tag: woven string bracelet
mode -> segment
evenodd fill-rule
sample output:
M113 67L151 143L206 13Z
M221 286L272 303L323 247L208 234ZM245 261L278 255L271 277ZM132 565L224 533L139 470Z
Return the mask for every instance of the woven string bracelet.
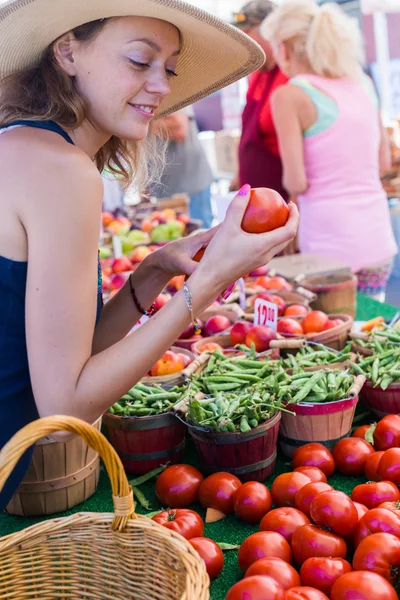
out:
M132 274L131 273L129 277L130 287L130 292L134 303L136 308L141 314L146 316L149 317L153 316L156 312L156 308L154 304L153 303L149 309L150 310L145 310L141 305L136 295L136 293L133 287L131 278Z

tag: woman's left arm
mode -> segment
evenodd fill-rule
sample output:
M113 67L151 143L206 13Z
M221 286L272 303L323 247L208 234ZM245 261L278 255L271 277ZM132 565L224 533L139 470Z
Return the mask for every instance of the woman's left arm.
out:
M147 310L172 278L177 275L191 275L198 264L191 259L199 250L210 242L217 228L169 243L144 259L131 276L133 289L141 306ZM103 308L100 320L95 330L92 354L96 354L108 348L125 337L142 316L137 309L131 295L129 278L120 291L107 302Z
M308 186L304 163L303 137L301 121L298 113L297 102L297 88L289 84L276 88L271 98L271 102L273 118L278 137L280 153L283 166L283 185L290 195L295 196L305 192Z

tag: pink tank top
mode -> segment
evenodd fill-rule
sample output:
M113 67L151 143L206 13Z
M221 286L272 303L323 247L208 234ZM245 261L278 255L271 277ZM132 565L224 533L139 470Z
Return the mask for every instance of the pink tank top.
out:
M308 188L299 198L300 215L299 244L301 252L318 254L337 259L349 265L354 272L389 262L398 251L391 225L387 198L380 181L379 166L380 131L377 110L367 92L360 83L350 80L325 78L313 75L300 75L336 102L339 112L338 118L328 129L314 136L304 138L304 157Z

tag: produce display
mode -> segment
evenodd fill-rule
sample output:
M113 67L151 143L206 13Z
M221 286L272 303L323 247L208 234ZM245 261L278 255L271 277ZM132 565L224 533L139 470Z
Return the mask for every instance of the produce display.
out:
M116 403L109 408L108 412L117 416L130 417L145 417L163 414L167 412L178 403L182 400L186 391L186 387L174 387L167 391L159 385L146 386L142 383L138 383L125 395Z
M393 383L400 383L400 332L396 329L385 326L378 323L377 328L373 329L367 340L361 339L356 339L357 345L368 350L371 355L367 356L360 355L358 363L355 368L361 373L364 373L374 386L386 390Z

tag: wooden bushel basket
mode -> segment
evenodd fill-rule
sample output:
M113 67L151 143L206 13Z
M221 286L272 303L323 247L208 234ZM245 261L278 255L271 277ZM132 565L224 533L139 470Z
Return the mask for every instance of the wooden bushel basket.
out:
M0 454L0 491L23 453L39 439L61 429L80 436L102 458L111 482L114 513L78 513L66 517L48 520L0 539L0 598L63 600L103 600L107 599L122 600L134 599L159 600L209 600L209 581L204 562L187 540L178 534L135 512L132 490L129 485L120 459L103 435L91 426L73 417L55 416L38 420L23 428L5 445Z
M382 390L380 387L374 388L372 381L367 381L362 391L362 399L371 411L375 413L380 418L390 414L400 414L400 383L392 383L386 390Z
M357 295L357 277L350 273L333 273L329 275L319 275L306 277L300 280L300 284L308 290L316 294L317 298L311 305L313 310L320 310L328 314L337 313L348 314L354 318L356 313Z
M95 493L98 483L100 471L100 462L98 454L84 443L81 437L77 436L65 442L55 441L48 435L36 442L31 464L23 481L7 506L7 512L14 515L23 516L44 516L66 511L85 501ZM93 426L100 432L101 418Z

